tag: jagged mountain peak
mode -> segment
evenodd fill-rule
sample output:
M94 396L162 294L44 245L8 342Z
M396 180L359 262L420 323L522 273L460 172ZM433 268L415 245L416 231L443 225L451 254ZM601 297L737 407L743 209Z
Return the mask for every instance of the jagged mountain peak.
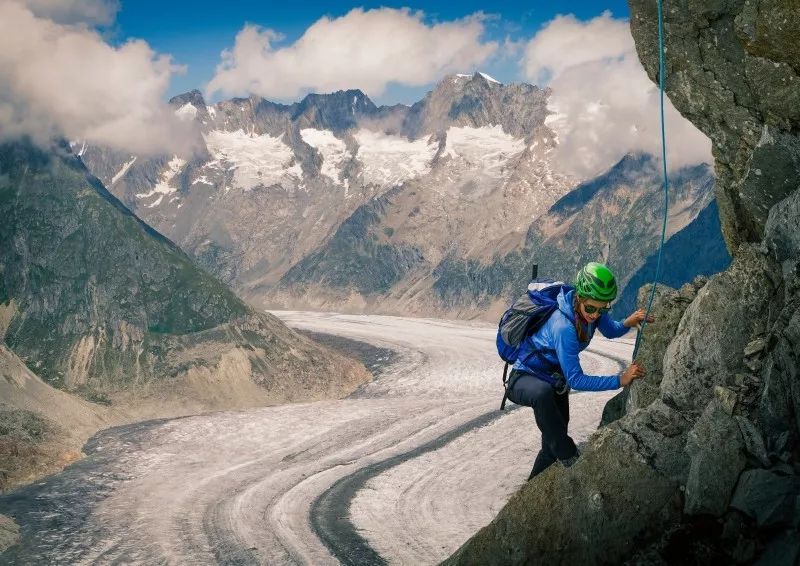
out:
M370 123L372 128L413 139L444 133L450 126L478 127L502 125L505 132L520 138L528 138L536 128L543 124L549 90L523 83L505 85L483 72L476 72L472 75L458 74L448 75L436 84L423 99L412 105L377 106L361 89L341 90L329 93L309 93L301 100L290 105L273 102L259 96L233 98L208 106L200 90L196 89L173 97L170 101L179 117L197 120L205 129L237 130L261 132L277 135L293 123L300 128L312 128L340 133Z
M446 76L437 86L449 84L460 85L462 86L470 83L474 83L477 85L500 86L504 86L502 82L487 74L480 71L477 71L472 74L465 74L459 73Z
M337 131L341 131L356 127L361 117L374 115L378 109L369 97L362 91L358 89L349 89L326 94L311 93L306 96L297 106L292 115L292 120L302 127L312 127Z
M329 93L309 93L299 103L300 108L303 108L314 105L327 104L339 104L345 102L356 108L365 108L374 109L375 105L365 93L359 89L348 89L346 90L340 90Z
M549 89L542 89L538 86L527 83L514 83L506 84L483 72L477 71L472 74L453 74L447 75L434 85L425 98L447 95L456 96L468 93L498 94L509 91L538 92L545 91L549 93Z
M206 105L203 95L197 88L192 90L175 96L169 100L169 104L180 107L181 106L188 103L200 107L202 107Z
M642 152L632 152L627 154L605 172L594 178L580 184L572 191L554 203L548 212L552 214L559 214L566 215L573 214L584 206L596 195L601 191L622 184L633 185L636 179L656 174L656 159L650 154Z
M480 78L490 83L501 84L503 84L501 82L489 75L485 73L479 71L475 73L474 77L476 78Z
M188 92L177 95L170 99L169 103L175 110L175 112L180 118L188 120L197 120L201 122L207 122L209 119L209 114L205 100L202 94L199 90L195 89Z
M451 126L464 126L477 127L501 125L506 133L522 138L529 138L538 127L543 126L547 112L546 105L550 91L525 83L505 85L484 73L477 72L472 75L456 74L446 76L420 101L413 105L404 126L404 132L410 137L414 138L444 131Z

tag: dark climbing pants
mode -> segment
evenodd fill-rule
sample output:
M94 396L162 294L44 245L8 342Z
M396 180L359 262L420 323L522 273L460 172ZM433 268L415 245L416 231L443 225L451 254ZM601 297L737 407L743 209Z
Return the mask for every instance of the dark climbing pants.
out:
M532 375L514 370L509 378L510 386L508 398L517 405L532 406L536 423L542 435L541 449L536 457L529 480L558 460L568 460L577 454L577 449L573 440L568 434L569 410L569 393L558 394L552 385Z

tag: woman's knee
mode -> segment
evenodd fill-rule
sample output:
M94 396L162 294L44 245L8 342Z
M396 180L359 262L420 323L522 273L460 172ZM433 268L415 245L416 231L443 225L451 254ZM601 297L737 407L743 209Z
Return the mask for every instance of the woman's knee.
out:
M547 403L555 403L553 387L534 376L527 374L519 375L512 385L509 394L509 399L516 404L526 406L535 407L542 402Z

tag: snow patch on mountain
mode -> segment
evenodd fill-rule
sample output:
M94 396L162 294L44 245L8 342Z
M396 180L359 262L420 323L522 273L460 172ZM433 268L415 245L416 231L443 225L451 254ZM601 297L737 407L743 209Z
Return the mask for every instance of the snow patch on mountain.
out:
M150 192L135 194L138 199L146 199L158 195L155 201L145 205L148 208L152 208L160 204L164 196L177 192L177 189L170 186L170 181L180 172L187 162L177 156L173 156L172 160L168 164L167 169L163 171L158 182Z
M192 181L191 185L194 185L200 183L211 186L213 186L213 184L205 175L201 175Z
M131 160L125 163L122 167L112 178L111 183L111 187L121 178L125 175L130 168L135 162L138 156L133 156Z
M292 150L284 141L284 135L277 137L247 133L240 129L232 132L214 130L205 135L206 144L214 159L205 165L205 167L234 171L233 187L249 190L260 185L267 186L295 181L302 176L302 169L295 159Z
M447 131L446 145L443 155L462 160L472 167L476 167L482 170L486 175L497 178L503 176L506 166L510 159L522 152L525 148L525 141L505 133L500 125L477 127L450 127Z
M474 74L464 74L460 73L454 75L453 82L457 82L462 79L469 80L475 77L475 75L479 75L487 81L496 84L500 85L504 84L491 76L482 72L478 72Z
M318 150L322 157L323 161L321 170L321 174L329 178L338 185L343 184L339 177L340 168L342 164L351 158L350 154L347 150L345 143L334 135L332 131L307 128L300 131L301 136L304 142Z
M181 120L188 121L194 120L196 118L198 111L194 105L190 103L186 103L175 111L175 113Z
M481 72L477 73L489 82L491 83L502 84L502 83L489 75L485 73Z
M70 148L74 151L74 150L79 144L81 147L76 154L78 157L82 157L85 153L88 146L85 140L71 140L69 143Z
M363 175L365 183L370 183L385 187L394 186L429 172L431 163L439 145L424 138L412 141L402 137L361 129L354 135L359 145L357 157L364 165L364 171Z
M550 128L554 133L554 138L557 143L558 141L558 131L565 131L568 121L568 116L560 111L558 106L549 101L547 107L547 109L550 113L545 117L544 124Z

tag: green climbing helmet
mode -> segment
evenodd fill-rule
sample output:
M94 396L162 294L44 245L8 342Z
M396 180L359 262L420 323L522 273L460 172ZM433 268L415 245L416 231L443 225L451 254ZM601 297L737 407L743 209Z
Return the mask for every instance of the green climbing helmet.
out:
M590 262L579 271L577 275L575 285L576 291L579 296L605 302L613 301L617 295L617 285L613 274L610 269L603 264L595 262Z

